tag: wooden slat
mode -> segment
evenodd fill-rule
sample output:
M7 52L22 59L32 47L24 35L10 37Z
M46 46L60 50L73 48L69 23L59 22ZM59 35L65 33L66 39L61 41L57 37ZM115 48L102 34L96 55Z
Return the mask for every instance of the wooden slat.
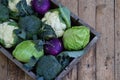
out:
M82 58L78 65L78 80L96 80L95 77L95 54L94 56L95 53L93 47L88 54Z
M8 75L8 80L18 80L17 76L18 78L18 68L17 67L12 61L8 60L8 70L7 68L8 72L8 73L7 77Z
M18 72L18 80L25 80L25 72L23 72L19 67Z
M25 75L25 80L33 80L31 77L26 74Z
M75 65L70 73L67 73L69 74L62 79L64 80L78 80L77 77L77 65Z
M0 51L0 72L1 76L0 74L0 80L7 80L7 59Z
M97 20L96 27L97 31L101 32L101 37L98 44L97 43L97 47L96 52L97 52L96 56L97 70L97 75L96 73L97 80L114 80L114 0L97 0L97 12L96 19L97 17L96 22Z
M87 55L83 57L78 65L78 80L95 80L95 53L93 48ZM83 20L94 28L95 28L95 20L96 8L96 4L95 0L79 0L79 17L83 19Z
M61 3L69 8L71 12L72 11L74 14L78 15L78 0L60 0ZM65 77L64 78L63 80L77 80L77 65L75 65L71 72Z
M115 80L120 80L120 0L115 0Z

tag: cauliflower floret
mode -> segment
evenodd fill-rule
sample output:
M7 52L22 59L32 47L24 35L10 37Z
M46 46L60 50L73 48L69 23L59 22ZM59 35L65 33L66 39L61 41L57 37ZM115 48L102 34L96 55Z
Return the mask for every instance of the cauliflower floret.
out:
M27 5L31 6L31 0L26 0L27 4Z
M57 37L61 37L63 35L64 31L66 28L66 24L61 21L59 16L59 12L58 11L55 11L51 12L47 12L42 20L44 23L44 20L46 24L51 25L51 26L55 32L57 36Z
M2 44L7 48L8 48L12 47L15 43L16 36L13 32L13 30L17 29L19 28L15 25L14 24L13 26L14 22L9 21L11 22L5 22L1 24L0 25L0 43Z
M8 0L8 5L10 10L14 12L18 12L17 8L16 7L17 3L21 0Z

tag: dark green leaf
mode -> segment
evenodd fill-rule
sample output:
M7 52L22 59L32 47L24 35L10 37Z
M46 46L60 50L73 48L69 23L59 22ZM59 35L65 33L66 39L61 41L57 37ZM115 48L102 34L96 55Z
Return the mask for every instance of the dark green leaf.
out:
M19 18L19 14L16 12L14 12L10 10L9 11L10 14L9 15L11 19L18 20Z
M8 6L8 0L1 0L1 3L6 6Z
M44 41L40 40L34 40L35 46L38 51L42 50L45 43Z
M3 22L8 20L9 18L9 9L5 6L2 4L0 4L0 22Z
M61 55L70 56L68 57L76 58L81 56L86 52L83 50L79 51L64 51L61 53L59 54Z
M26 0L22 0L16 5L18 6L16 6L19 12L19 15L22 16L29 15L33 14L33 10L32 10L31 6L27 5L27 4Z
M62 70L63 69L70 63L70 57L69 57L65 55L60 55L56 56L56 57L58 61L62 66Z
M23 30L19 29L15 29L14 32L18 37L25 40L26 38L26 32Z
M38 59L37 60L34 56L32 57L31 58L29 62L23 65L24 68L29 71L32 70L32 69L35 65L37 63Z
M44 80L44 77L40 77L36 80Z
M54 30L53 29L50 25L44 24L43 24L41 29L40 30L40 35L39 33L40 38L45 39L47 39L48 41L48 39L57 37Z
M62 70L63 69L67 66L68 66L72 58L76 58L81 56L85 53L82 49L82 51L64 51L62 52L58 55L56 57L59 62L62 66Z
M61 15L61 16L65 22L67 26L67 28L70 28L71 26L70 13L69 9L65 7L59 6L61 8L59 8Z

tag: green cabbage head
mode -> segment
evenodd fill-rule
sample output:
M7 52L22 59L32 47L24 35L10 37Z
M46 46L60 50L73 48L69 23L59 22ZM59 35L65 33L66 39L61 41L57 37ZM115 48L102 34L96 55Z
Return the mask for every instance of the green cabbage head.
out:
M84 26L75 26L71 28L67 30L66 30L63 36L63 42L65 49L70 50L79 50L84 48L88 43L90 39L90 32L89 28L88 28Z
M22 62L30 62L28 61L32 58L30 57L35 57L37 59L43 56L44 54L43 50L39 51L35 48L35 44L31 41L33 40L26 40L28 41L24 41L17 45L13 52L13 56L18 60Z

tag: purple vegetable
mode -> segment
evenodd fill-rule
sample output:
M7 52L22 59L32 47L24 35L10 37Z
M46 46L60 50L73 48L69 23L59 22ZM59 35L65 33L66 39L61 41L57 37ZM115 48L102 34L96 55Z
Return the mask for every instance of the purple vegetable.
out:
M52 38L54 39L49 40L45 46L45 53L52 55L54 55L54 56L58 54L63 50L63 46L60 40L56 38Z
M43 15L44 14L49 10L50 6L50 0L32 0L32 6L34 10L38 13Z

